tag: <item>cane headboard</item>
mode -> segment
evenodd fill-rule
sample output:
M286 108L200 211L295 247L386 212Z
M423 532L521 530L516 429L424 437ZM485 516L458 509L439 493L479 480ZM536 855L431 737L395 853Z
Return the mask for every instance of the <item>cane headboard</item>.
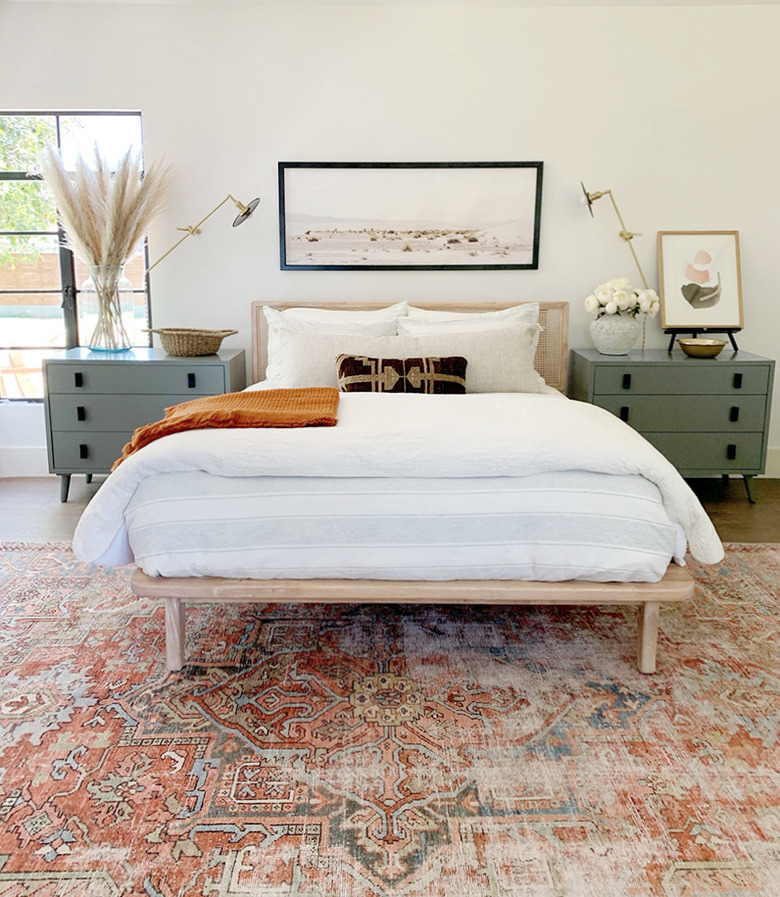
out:
M540 302L539 321L542 328L535 358L535 367L549 385L565 393L567 381L569 304L565 302ZM386 307L389 302L305 301L272 302L253 301L251 307L252 357L252 379L255 383L264 377L267 361L267 321L262 309L265 304L283 311L291 307L349 310L372 310ZM496 311L515 306L518 302L460 302L442 303L414 301L414 305L421 308L473 313Z

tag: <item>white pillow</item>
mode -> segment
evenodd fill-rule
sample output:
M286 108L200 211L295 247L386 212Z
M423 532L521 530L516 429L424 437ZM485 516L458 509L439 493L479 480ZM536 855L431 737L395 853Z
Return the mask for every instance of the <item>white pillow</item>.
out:
M300 320L319 321L370 322L394 320L407 315L408 303L404 301L383 308L372 310L331 309L300 307L289 308L284 310L272 309L286 316Z
M525 323L534 323L538 322L539 302L530 302L491 312L454 312L419 308L414 306L408 306L408 315L404 323L417 322L430 322L457 321L473 323L480 321L491 321L495 322L509 320Z
M282 349L283 367L278 386L287 388L321 386L337 386L336 359L342 353L391 358L442 356L458 355L467 358L466 392L519 392L538 393L546 390L544 379L533 369L533 356L539 329L538 324L516 324L482 331L429 334L418 336L401 335L372 337L354 333L331 333L306 331L280 330L279 335Z
M349 311L301 308L288 309L284 311L267 306L262 307L268 324L266 380L275 381L281 376L283 365L283 351L278 335L284 330L331 332L348 333L353 332L377 336L395 334L397 330L396 321L399 313L405 313L406 303L371 312ZM393 315L388 314L391 309L396 311Z

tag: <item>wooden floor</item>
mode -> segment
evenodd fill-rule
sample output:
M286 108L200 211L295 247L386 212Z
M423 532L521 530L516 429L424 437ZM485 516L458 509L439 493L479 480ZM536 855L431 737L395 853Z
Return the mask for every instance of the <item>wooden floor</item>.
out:
M73 476L71 483L69 501L64 504L59 501L59 477L27 478L0 478L0 541L70 541L77 522L87 503L100 485L101 478L96 477L92 484L86 484L83 477ZM757 478L754 482L757 503L749 503L741 477L723 481L720 477L688 481L710 515L722 540L728 542L780 542L780 479Z

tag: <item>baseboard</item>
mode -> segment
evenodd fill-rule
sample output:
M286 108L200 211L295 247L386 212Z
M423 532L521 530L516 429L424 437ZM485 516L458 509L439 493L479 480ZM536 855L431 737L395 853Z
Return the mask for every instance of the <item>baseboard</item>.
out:
M47 476L49 473L47 452L45 446L1 446L0 451L0 477L6 478L15 477L36 477Z

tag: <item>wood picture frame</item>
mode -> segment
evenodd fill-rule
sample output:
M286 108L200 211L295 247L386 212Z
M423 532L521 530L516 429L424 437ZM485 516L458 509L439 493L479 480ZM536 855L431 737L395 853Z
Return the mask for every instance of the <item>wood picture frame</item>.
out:
M658 257L662 328L666 330L717 331L743 329L743 315L739 235L737 231L659 231L658 236Z
M279 162L279 200L280 254L281 270L451 270L538 269L543 162L388 163Z

